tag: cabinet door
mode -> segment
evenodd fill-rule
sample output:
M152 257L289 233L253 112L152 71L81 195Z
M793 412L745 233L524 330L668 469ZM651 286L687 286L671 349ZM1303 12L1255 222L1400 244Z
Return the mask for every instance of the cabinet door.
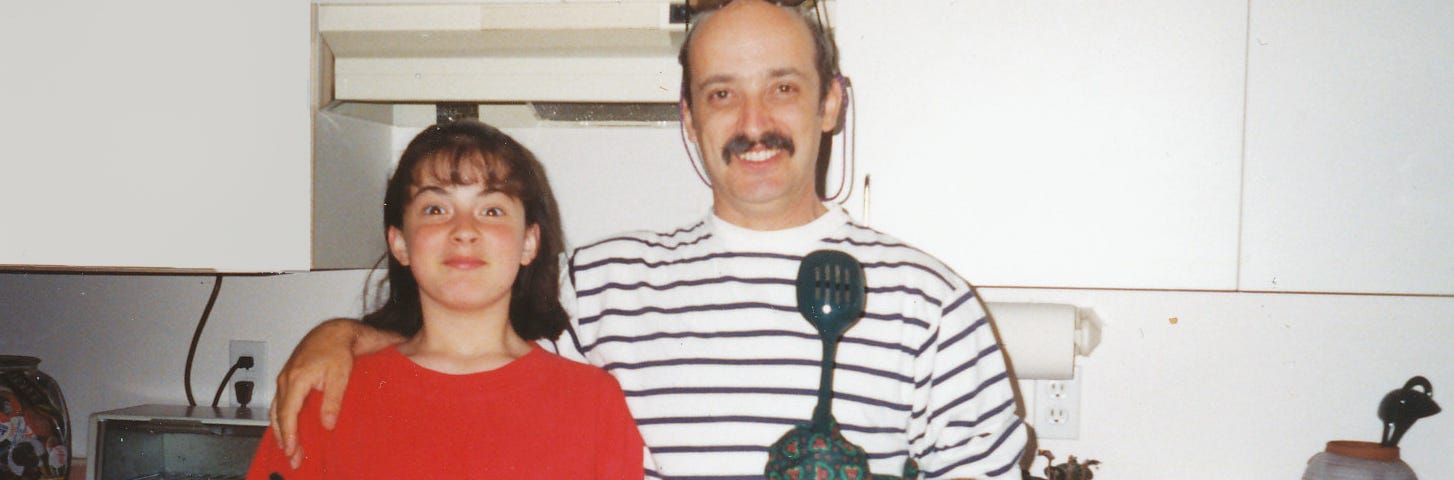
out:
M1216 0L1043 2L938 0L922 2L839 2L838 23L843 65L856 88L857 157L871 172L868 222L936 255L980 285L1200 289L1236 289L1236 276L1246 5Z
M1248 78L1247 143L1241 286L1246 290L1437 294L1454 294L1454 126L1454 7L1446 0L1387 2L1361 0L1337 2L1291 1L1257 1L1252 4Z
M0 265L253 271L309 268L310 139L309 99L310 4L296 0L135 0L122 2L14 2L0 8L0 105L4 105L0 134Z

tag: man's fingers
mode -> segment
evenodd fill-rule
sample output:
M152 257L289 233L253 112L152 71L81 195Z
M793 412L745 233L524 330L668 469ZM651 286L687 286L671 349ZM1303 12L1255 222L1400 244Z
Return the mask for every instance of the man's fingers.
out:
M268 412L270 425L275 440L280 449L286 449L284 438L284 431L280 423L279 412L279 404L291 391L290 385L285 380L285 370L277 375L275 381L276 385L276 389L273 400L270 403Z
M276 412L273 421L280 438L284 454L292 455L297 449L297 422L298 414L310 390L307 386L300 386L285 380L284 375L279 375L280 394L275 399L274 405ZM289 385L285 389L284 385Z
M320 414L321 421L325 429L332 431L335 427L349 377L348 371L334 373L323 386L322 391Z
M298 344L277 377L277 392L269 411L270 423L282 450L295 466L302 462L299 416L309 395L316 389L322 392L320 410L321 424L331 430L335 426L353 362L353 351L358 338L358 330L368 328L353 320L337 319L327 321L310 331ZM373 336L376 350L398 342L397 335L378 333Z
M271 429L275 441L279 449L284 449L283 437L277 419L277 401L272 401L268 411Z
M296 451L289 456L290 466L295 470L299 469L303 458L303 452L302 448L298 448Z

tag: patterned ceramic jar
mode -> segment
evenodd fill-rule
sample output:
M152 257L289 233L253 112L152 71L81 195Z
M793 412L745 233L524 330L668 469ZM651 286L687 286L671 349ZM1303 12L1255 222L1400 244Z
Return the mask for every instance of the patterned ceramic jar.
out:
M0 480L21 479L64 479L69 471L71 432L67 409L59 385L50 377L38 369L40 361L36 357L0 355Z
M1355 441L1329 441L1325 450L1310 458L1302 480L1418 480L1410 467L1400 460L1398 447L1385 447L1376 443Z

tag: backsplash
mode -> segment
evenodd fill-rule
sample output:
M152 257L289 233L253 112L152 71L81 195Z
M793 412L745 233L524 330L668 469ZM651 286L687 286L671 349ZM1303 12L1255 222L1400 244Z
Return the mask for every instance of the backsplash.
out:
M1038 447L1052 450L1062 462L1068 455L1101 460L1097 477L1127 479L1297 478L1309 459L1329 440L1376 440L1381 432L1375 410L1382 396L1414 374L1429 378L1441 403L1452 404L1444 392L1454 390L1454 365L1447 351L1454 335L1454 298L1188 292L1021 289L990 289L980 292L986 300L1070 303L1093 308L1106 323L1101 347L1082 361L1083 416L1078 440L1044 440ZM40 356L42 369L57 379L65 390L76 429L76 451L82 452L90 437L81 424L93 412L143 403L186 404L182 377L187 347L212 285L211 276L105 275L2 273L0 283L0 353ZM366 271L339 271L269 276L227 277L199 346L191 381L200 403L209 399L225 371L229 339L268 341L270 378L308 328L329 317L358 315ZM1454 416L1444 414L1420 421L1400 443L1404 460L1428 479L1448 468L1448 453L1454 446ZM272 398L272 385L259 385L254 406L264 411Z

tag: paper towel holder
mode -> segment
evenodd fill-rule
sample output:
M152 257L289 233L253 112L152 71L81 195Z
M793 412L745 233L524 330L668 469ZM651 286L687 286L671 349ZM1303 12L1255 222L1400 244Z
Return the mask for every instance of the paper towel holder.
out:
M993 318L1004 349L1018 380L1065 380L1073 377L1076 356L1088 356L1100 344L1102 322L1092 309L1068 304L1005 302L987 302L986 307Z
M1076 306L1076 335L1075 344L1077 356L1088 356L1101 343L1102 327L1102 321L1091 308L1083 308Z

